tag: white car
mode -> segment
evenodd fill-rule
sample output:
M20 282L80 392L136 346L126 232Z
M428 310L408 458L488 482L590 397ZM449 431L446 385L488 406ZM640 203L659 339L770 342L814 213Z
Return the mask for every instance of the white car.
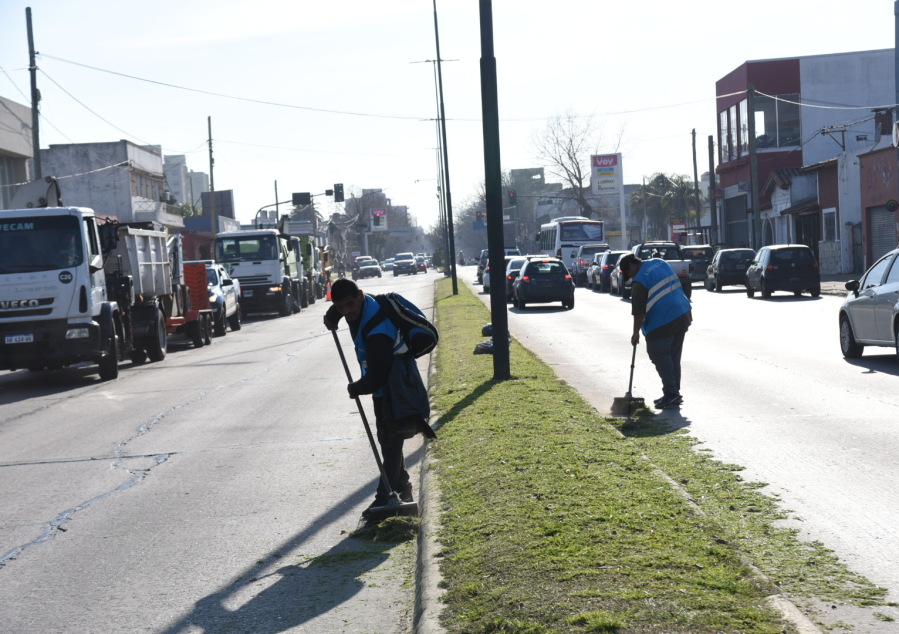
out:
M210 295L210 306L213 312L213 336L224 336L229 325L232 331L237 331L241 329L240 284L236 278L231 278L225 266L210 260L186 262L184 264L199 263L206 265L208 288Z
M895 249L878 260L865 274L860 281L853 280L846 283L846 289L850 292L840 309L839 318L839 333L841 350L844 357L856 358L861 356L865 346L893 347L899 361L899 249Z

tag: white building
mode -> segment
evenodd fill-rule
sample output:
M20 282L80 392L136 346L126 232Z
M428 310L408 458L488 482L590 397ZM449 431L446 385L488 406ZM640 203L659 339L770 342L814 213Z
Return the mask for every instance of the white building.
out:
M209 180L208 176L206 173L189 170L189 176L191 192L191 199L190 204L199 208L201 205L201 196L202 194L210 191Z
M187 167L186 162L186 156L182 155L165 155L163 165L165 180L169 190L177 205L188 204L193 204L194 198L192 194L190 172Z
M7 209L9 203L17 188L12 185L29 180L28 161L33 156L32 145L31 109L25 106L4 98L0 97L0 209Z
M40 152L43 175L58 177L63 201L68 206L81 206L90 208L100 214L114 216L121 222L157 222L167 227L180 228L184 226L182 218L166 211L163 165L161 153L125 140L115 142L54 145Z

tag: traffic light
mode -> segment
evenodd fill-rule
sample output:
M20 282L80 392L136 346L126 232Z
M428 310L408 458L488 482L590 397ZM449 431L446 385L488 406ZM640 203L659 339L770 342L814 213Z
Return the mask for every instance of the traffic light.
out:
M518 201L516 191L515 189L509 189L508 192L509 206L518 206Z
M476 214L476 218L477 222L482 222L486 221L485 214L481 212L477 212Z
M382 212L378 211L373 213L373 220L374 226L380 226L381 222L382 214Z
M344 189L342 183L338 183L334 185L334 203L344 202Z

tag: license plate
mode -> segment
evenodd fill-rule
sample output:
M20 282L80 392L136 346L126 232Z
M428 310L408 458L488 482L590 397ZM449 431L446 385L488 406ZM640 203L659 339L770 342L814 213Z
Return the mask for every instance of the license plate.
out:
M30 343L34 341L33 334L24 334L20 335L7 335L5 338L5 343L9 344Z
M740 270L744 270L746 269L746 265L738 265L737 264L736 269Z
M245 297L249 297L253 296L253 290L247 290L243 292L243 294Z

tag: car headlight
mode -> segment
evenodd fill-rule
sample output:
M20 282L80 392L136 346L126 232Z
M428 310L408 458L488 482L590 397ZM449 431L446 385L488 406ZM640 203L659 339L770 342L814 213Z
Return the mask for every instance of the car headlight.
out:
M283 289L279 286L273 286L268 289L269 292L279 292Z
M66 339L74 339L89 338L89 328L69 328L66 333Z

